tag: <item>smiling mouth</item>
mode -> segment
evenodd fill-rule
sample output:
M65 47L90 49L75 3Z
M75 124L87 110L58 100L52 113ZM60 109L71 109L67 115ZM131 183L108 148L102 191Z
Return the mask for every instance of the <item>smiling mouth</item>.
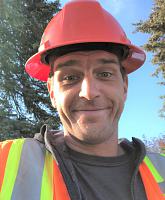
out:
M111 108L102 108L98 109L86 109L74 110L71 112L94 112L106 110L109 110Z

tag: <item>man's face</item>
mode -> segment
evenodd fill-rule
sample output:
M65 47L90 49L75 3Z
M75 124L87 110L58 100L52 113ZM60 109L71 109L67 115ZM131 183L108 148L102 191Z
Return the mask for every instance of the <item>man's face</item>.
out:
M123 79L120 70L119 60L116 55L102 50L95 51L80 51L67 54L56 59L54 63L55 72L53 77L48 82L48 86L52 102L57 109L64 128L64 134L87 144L100 144L112 138L117 137L118 121L123 110L127 92L127 77Z

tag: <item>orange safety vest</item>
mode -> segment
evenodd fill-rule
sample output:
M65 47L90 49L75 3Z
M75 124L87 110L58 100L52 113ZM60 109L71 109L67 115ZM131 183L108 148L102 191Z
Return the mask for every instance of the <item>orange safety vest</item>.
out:
M53 157L46 149L44 145L33 139L27 138L29 139L21 139L11 140L0 143L0 200L34 200L38 199L43 200L49 199L50 200L71 200L61 173L58 166L58 162ZM148 200L165 200L165 194L163 194L165 183L163 175L158 172L155 167L148 155L141 164L139 169L144 185ZM165 159L165 155L160 155L164 159Z

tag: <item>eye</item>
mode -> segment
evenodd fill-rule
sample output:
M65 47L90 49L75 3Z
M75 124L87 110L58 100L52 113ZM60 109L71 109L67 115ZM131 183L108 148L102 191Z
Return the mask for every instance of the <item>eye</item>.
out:
M72 74L70 75L65 75L62 79L63 84L71 84L77 82L79 79L80 81L80 75Z
M65 76L63 80L72 81L80 79L79 78L79 76L75 75L69 75Z
M112 73L110 72L104 72L106 71L97 73L97 77L100 78L105 78L106 79L111 77L112 75Z

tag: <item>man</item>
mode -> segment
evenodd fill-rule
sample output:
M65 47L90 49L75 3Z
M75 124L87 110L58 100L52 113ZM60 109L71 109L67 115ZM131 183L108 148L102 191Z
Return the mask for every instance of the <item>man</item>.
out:
M42 81L46 81L52 104L58 111L63 127L63 131L51 131L45 126L42 127L40 133L36 135L34 139L20 139L12 141L6 141L1 144L0 159L1 163L0 170L0 199L6 200L10 199L15 200L29 199L34 200L55 200L122 200L163 200L165 191L165 159L164 155L146 154L144 144L139 140L134 137L132 142L125 140L118 142L118 123L123 110L125 101L127 96L128 80L127 74L132 72L140 67L145 62L145 53L139 48L131 44L124 32L118 23L108 12L103 9L97 1L89 0L77 0L75 1L70 1L50 22L44 32L38 53L31 57L26 64L26 70L32 77Z

